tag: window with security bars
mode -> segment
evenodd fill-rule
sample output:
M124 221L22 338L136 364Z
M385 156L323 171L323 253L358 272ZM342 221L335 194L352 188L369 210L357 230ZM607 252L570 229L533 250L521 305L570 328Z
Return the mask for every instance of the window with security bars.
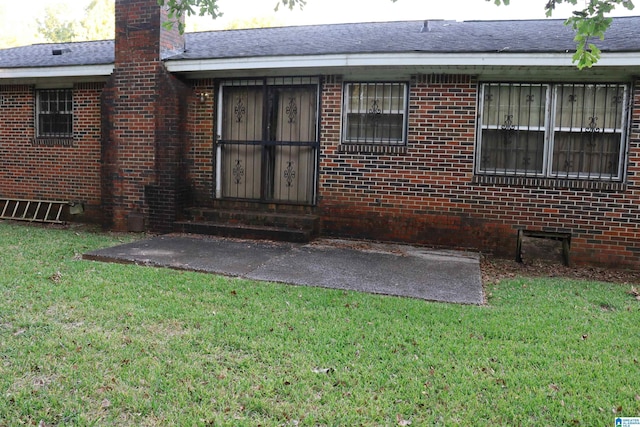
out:
M61 138L73 136L73 95L71 89L58 89L52 90L37 90L37 131L38 137L52 137Z
M407 83L395 83L377 82L375 83L346 83L344 92L343 143L348 144L377 145L405 145L407 100Z
M491 175L545 177L569 179L622 180L626 142L626 111L628 87L621 84L534 84L488 83L482 86L481 103L481 124L478 131L477 173Z

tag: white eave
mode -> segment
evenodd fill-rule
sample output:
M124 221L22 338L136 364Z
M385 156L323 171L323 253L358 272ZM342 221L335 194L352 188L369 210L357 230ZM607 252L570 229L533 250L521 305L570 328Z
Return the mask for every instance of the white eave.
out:
M101 65L80 65L66 66L44 67L0 68L0 79L31 79L48 78L85 77L103 77L111 75L114 68L114 64L103 64Z
M494 53L434 53L412 52L410 53L380 53L276 56L264 57L243 57L171 60L166 62L167 69L171 72L180 73L195 73L238 70L311 69L322 69L360 67L413 67L417 66L436 67L576 67L572 60L572 53L510 53L506 52ZM640 54L636 52L603 52L602 57L598 63L597 67L640 67Z
M175 73L184 73L204 76L210 74L226 74L231 71L250 71L259 73L266 72L293 70L323 70L327 72L344 70L349 68L372 69L376 68L413 69L417 67L428 67L436 69L472 69L476 71L483 69L525 68L531 71L545 67L577 71L572 59L572 53L437 53L410 52L408 53L386 53L303 55L216 58L200 59L183 59L169 60L165 62L168 71ZM35 80L57 78L104 78L111 75L114 69L113 63L99 65L83 65L44 67L0 68L0 81ZM634 75L640 75L640 52L603 52L602 57L594 68L605 74L607 69L618 69Z

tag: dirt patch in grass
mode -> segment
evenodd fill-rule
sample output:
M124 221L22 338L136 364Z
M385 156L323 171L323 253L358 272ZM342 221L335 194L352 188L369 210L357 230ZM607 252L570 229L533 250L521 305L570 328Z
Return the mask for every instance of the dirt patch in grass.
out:
M482 279L485 285L516 277L544 277L551 278L555 277L604 282L636 285L640 284L640 271L601 268L588 266L563 266L562 261L562 243L545 239L534 239L526 247L525 261L521 264L513 260L498 258L488 255L482 255L481 260ZM318 246L325 245L365 251L382 251L403 255L403 245L387 244L378 242L344 239L319 239L311 244Z
M482 279L484 284L498 283L502 280L517 277L535 277L564 278L615 283L636 285L640 284L640 271L620 270L586 266L564 266L562 263L543 259L534 259L520 263L513 260L502 259L484 255L481 260Z

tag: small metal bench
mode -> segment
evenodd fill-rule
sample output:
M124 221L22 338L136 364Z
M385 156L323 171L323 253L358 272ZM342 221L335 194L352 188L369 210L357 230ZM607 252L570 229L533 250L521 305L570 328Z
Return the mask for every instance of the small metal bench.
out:
M570 233L554 232L520 229L517 235L516 260L517 262L522 263L522 241L524 236L529 237L550 239L560 241L562 242L562 256L564 265L568 266L570 262L569 256L571 235Z

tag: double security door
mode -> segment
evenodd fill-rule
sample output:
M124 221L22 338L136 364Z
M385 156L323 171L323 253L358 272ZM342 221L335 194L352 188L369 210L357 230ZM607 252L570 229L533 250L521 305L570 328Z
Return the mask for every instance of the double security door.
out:
M316 175L318 148L318 84L311 79L271 79L267 80L246 80L227 82L221 85L218 121L219 137L217 144L217 194L224 198L295 204L313 204L315 200Z

